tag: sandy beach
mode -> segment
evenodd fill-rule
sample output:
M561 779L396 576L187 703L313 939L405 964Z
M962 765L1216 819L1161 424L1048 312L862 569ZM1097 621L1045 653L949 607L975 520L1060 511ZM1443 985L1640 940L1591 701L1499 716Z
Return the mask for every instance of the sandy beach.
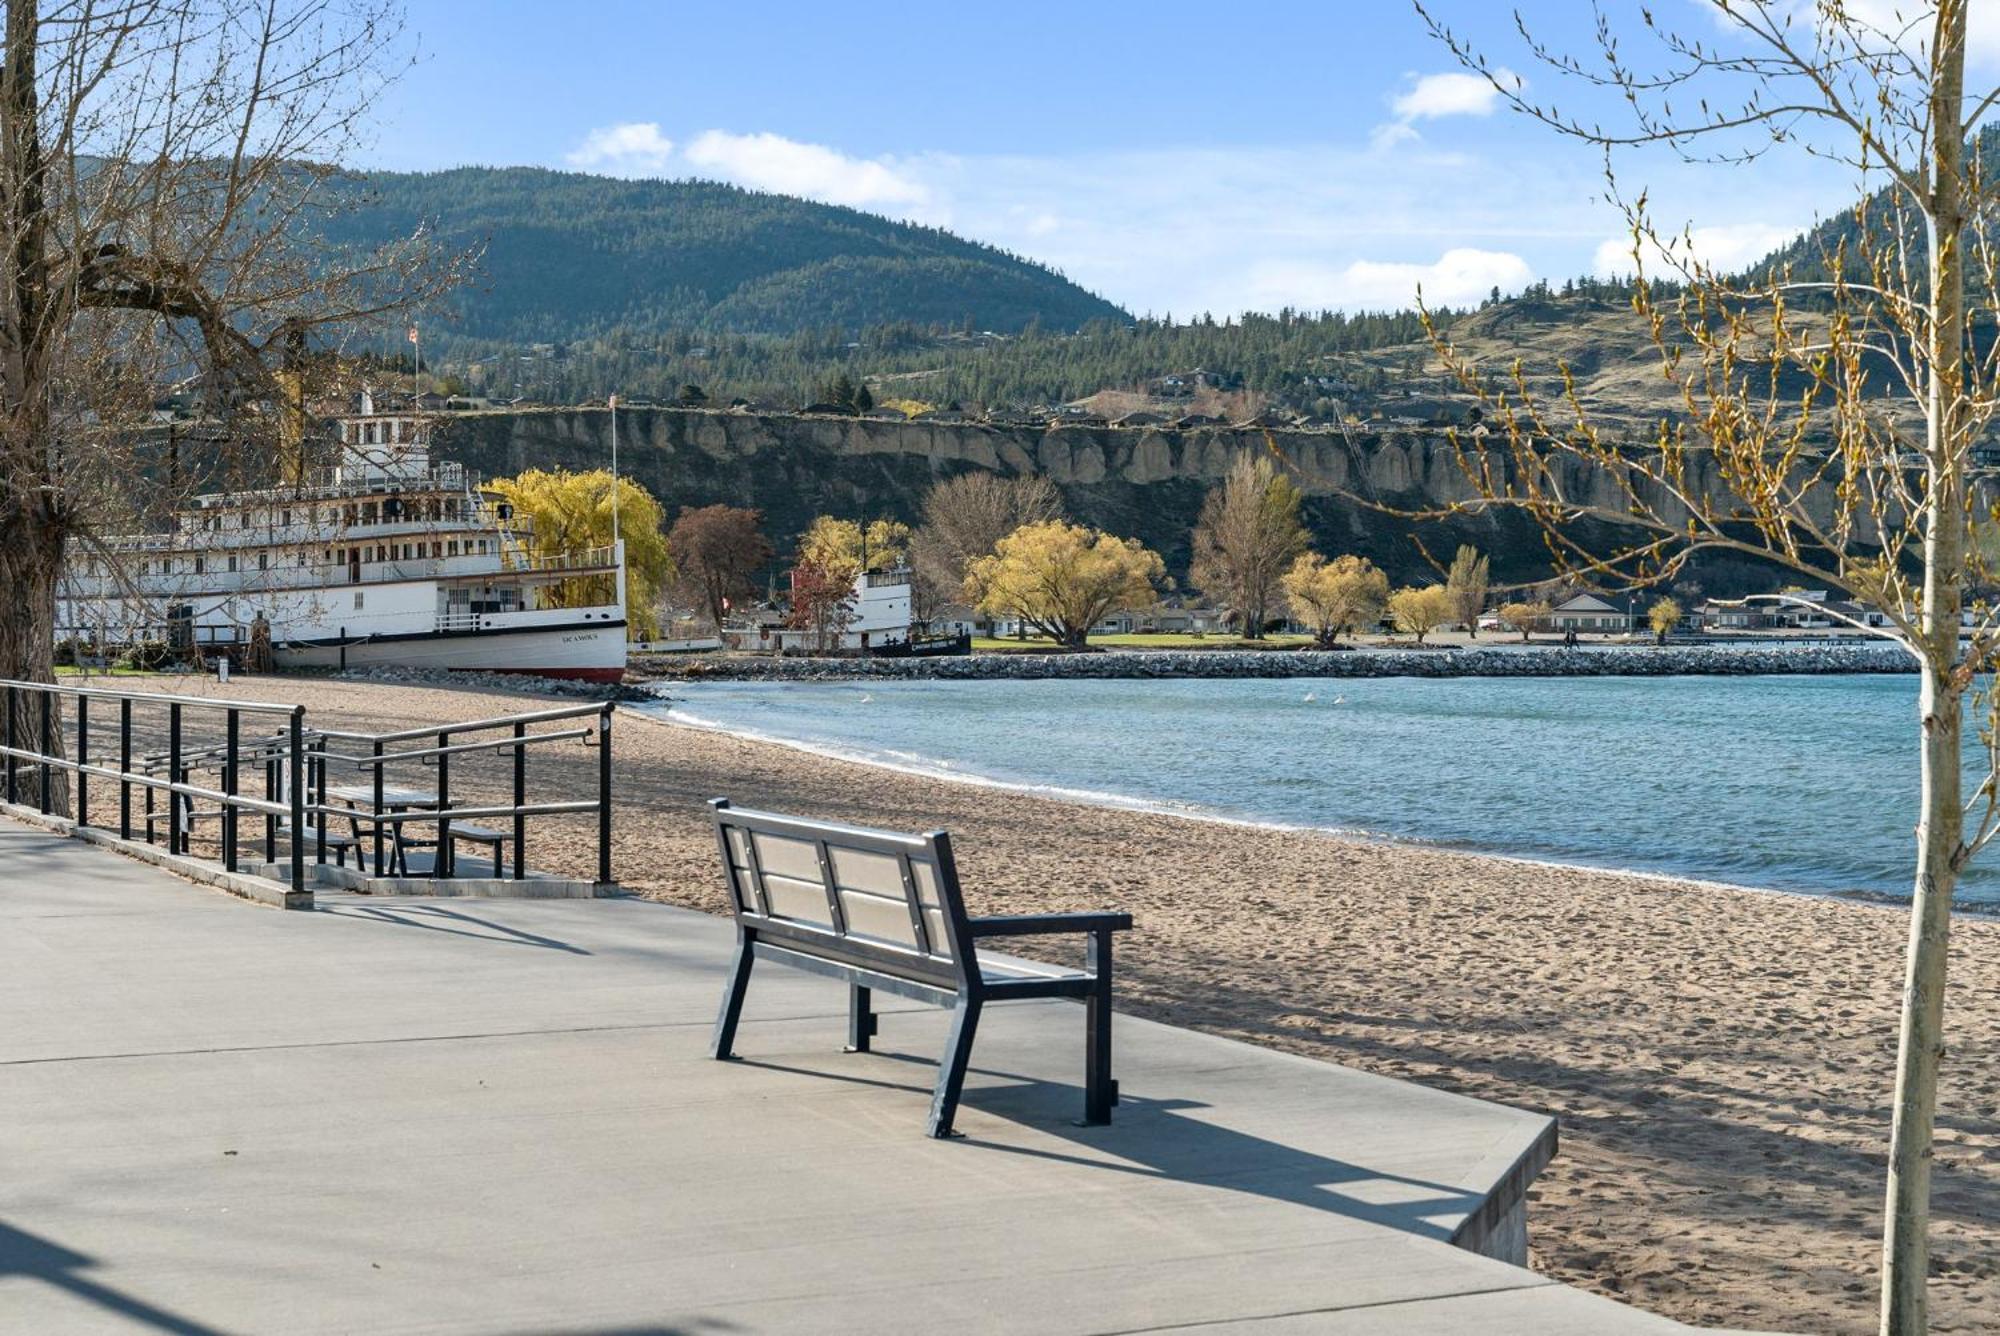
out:
M632 891L720 913L724 904L703 800L713 797L868 824L952 831L975 913L1118 907L1137 917L1121 958L1121 1010L1557 1115L1563 1148L1530 1197L1532 1262L1542 1272L1690 1322L1802 1333L1873 1331L1883 1168L1907 914L1894 908L1525 863L1407 845L1372 844L1089 806L908 775L619 713L616 729L614 869ZM2000 1313L2000 921L1964 917L1956 923L1934 1198L1933 1329L1943 1332L1993 1331ZM534 709L533 698L487 691L315 680L237 678L226 695L306 703L314 723L379 730ZM552 822L530 834L532 866L588 876L595 850L589 828ZM585 786L592 762L581 749L545 748L536 775ZM211 680L157 679L158 689L224 695Z

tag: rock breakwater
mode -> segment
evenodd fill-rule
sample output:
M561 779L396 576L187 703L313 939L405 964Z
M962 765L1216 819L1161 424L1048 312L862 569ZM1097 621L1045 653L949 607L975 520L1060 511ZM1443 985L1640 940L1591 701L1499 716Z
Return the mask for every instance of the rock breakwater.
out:
M631 676L665 681L900 679L920 680L1027 679L1286 678L1624 676L1900 673L1915 670L1911 656L1897 645L1836 643L1786 646L1479 647L1425 650L1297 651L1129 651L1077 654L997 654L909 659L713 657L636 661Z

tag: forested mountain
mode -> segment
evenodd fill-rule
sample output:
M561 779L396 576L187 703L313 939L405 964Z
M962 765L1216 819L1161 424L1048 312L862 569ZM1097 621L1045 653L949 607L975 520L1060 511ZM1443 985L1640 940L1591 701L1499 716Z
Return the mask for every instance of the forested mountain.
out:
M1011 332L1032 325L1071 331L1092 320L1125 321L1127 313L1035 262L951 234L848 209L706 182L617 179L532 168L464 168L430 173L374 173L344 185L355 206L325 224L329 241L375 245L430 224L445 247L485 247L479 277L454 299L454 319L437 327L438 338L557 344L608 336L629 337L682 329L769 333L900 321Z

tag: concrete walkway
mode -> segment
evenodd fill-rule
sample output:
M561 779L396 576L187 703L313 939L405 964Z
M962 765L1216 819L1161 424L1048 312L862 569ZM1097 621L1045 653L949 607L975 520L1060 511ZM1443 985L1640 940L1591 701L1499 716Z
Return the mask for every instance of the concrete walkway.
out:
M1546 1118L1126 1017L1117 1020L1122 1103L1112 1128L1079 1129L1082 1012L1065 1002L990 1011L953 1143L921 1135L943 1013L891 1004L874 1055L843 1056L844 990L777 967L758 971L735 1064L704 1056L732 933L725 921L638 900L485 902L325 897L314 914L264 910L106 851L0 820L0 1332L941 1332L1531 1333L1546 1336L1683 1330L1445 1241L1496 1224L1548 1149Z

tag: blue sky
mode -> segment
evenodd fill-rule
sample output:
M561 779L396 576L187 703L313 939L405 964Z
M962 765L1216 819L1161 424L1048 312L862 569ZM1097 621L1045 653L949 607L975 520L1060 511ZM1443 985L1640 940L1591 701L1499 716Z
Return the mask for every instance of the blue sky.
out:
M1604 199L1603 156L1508 111L1458 68L1402 0L1014 1L1003 5L582 0L407 0L418 64L386 98L365 164L399 169L534 164L614 175L719 178L931 223L1041 259L1136 312L1405 306L1421 282L1433 300L1462 301L1534 280L1611 269L1629 246L1620 212ZM1699 249L1722 263L1746 261L1854 197L1840 171L1798 155L1767 158L1754 169L1699 168L1636 153L1619 160L1622 180L1647 187L1661 224L1693 227ZM1557 93L1560 80L1533 65L1497 0L1438 0L1433 9L1539 92ZM1591 36L1585 0L1530 0L1522 7L1536 32L1581 51ZM1656 0L1655 9L1706 36L1717 28L1698 0ZM1609 0L1610 12L1635 17L1637 6ZM1614 113L1568 94L1565 104Z

